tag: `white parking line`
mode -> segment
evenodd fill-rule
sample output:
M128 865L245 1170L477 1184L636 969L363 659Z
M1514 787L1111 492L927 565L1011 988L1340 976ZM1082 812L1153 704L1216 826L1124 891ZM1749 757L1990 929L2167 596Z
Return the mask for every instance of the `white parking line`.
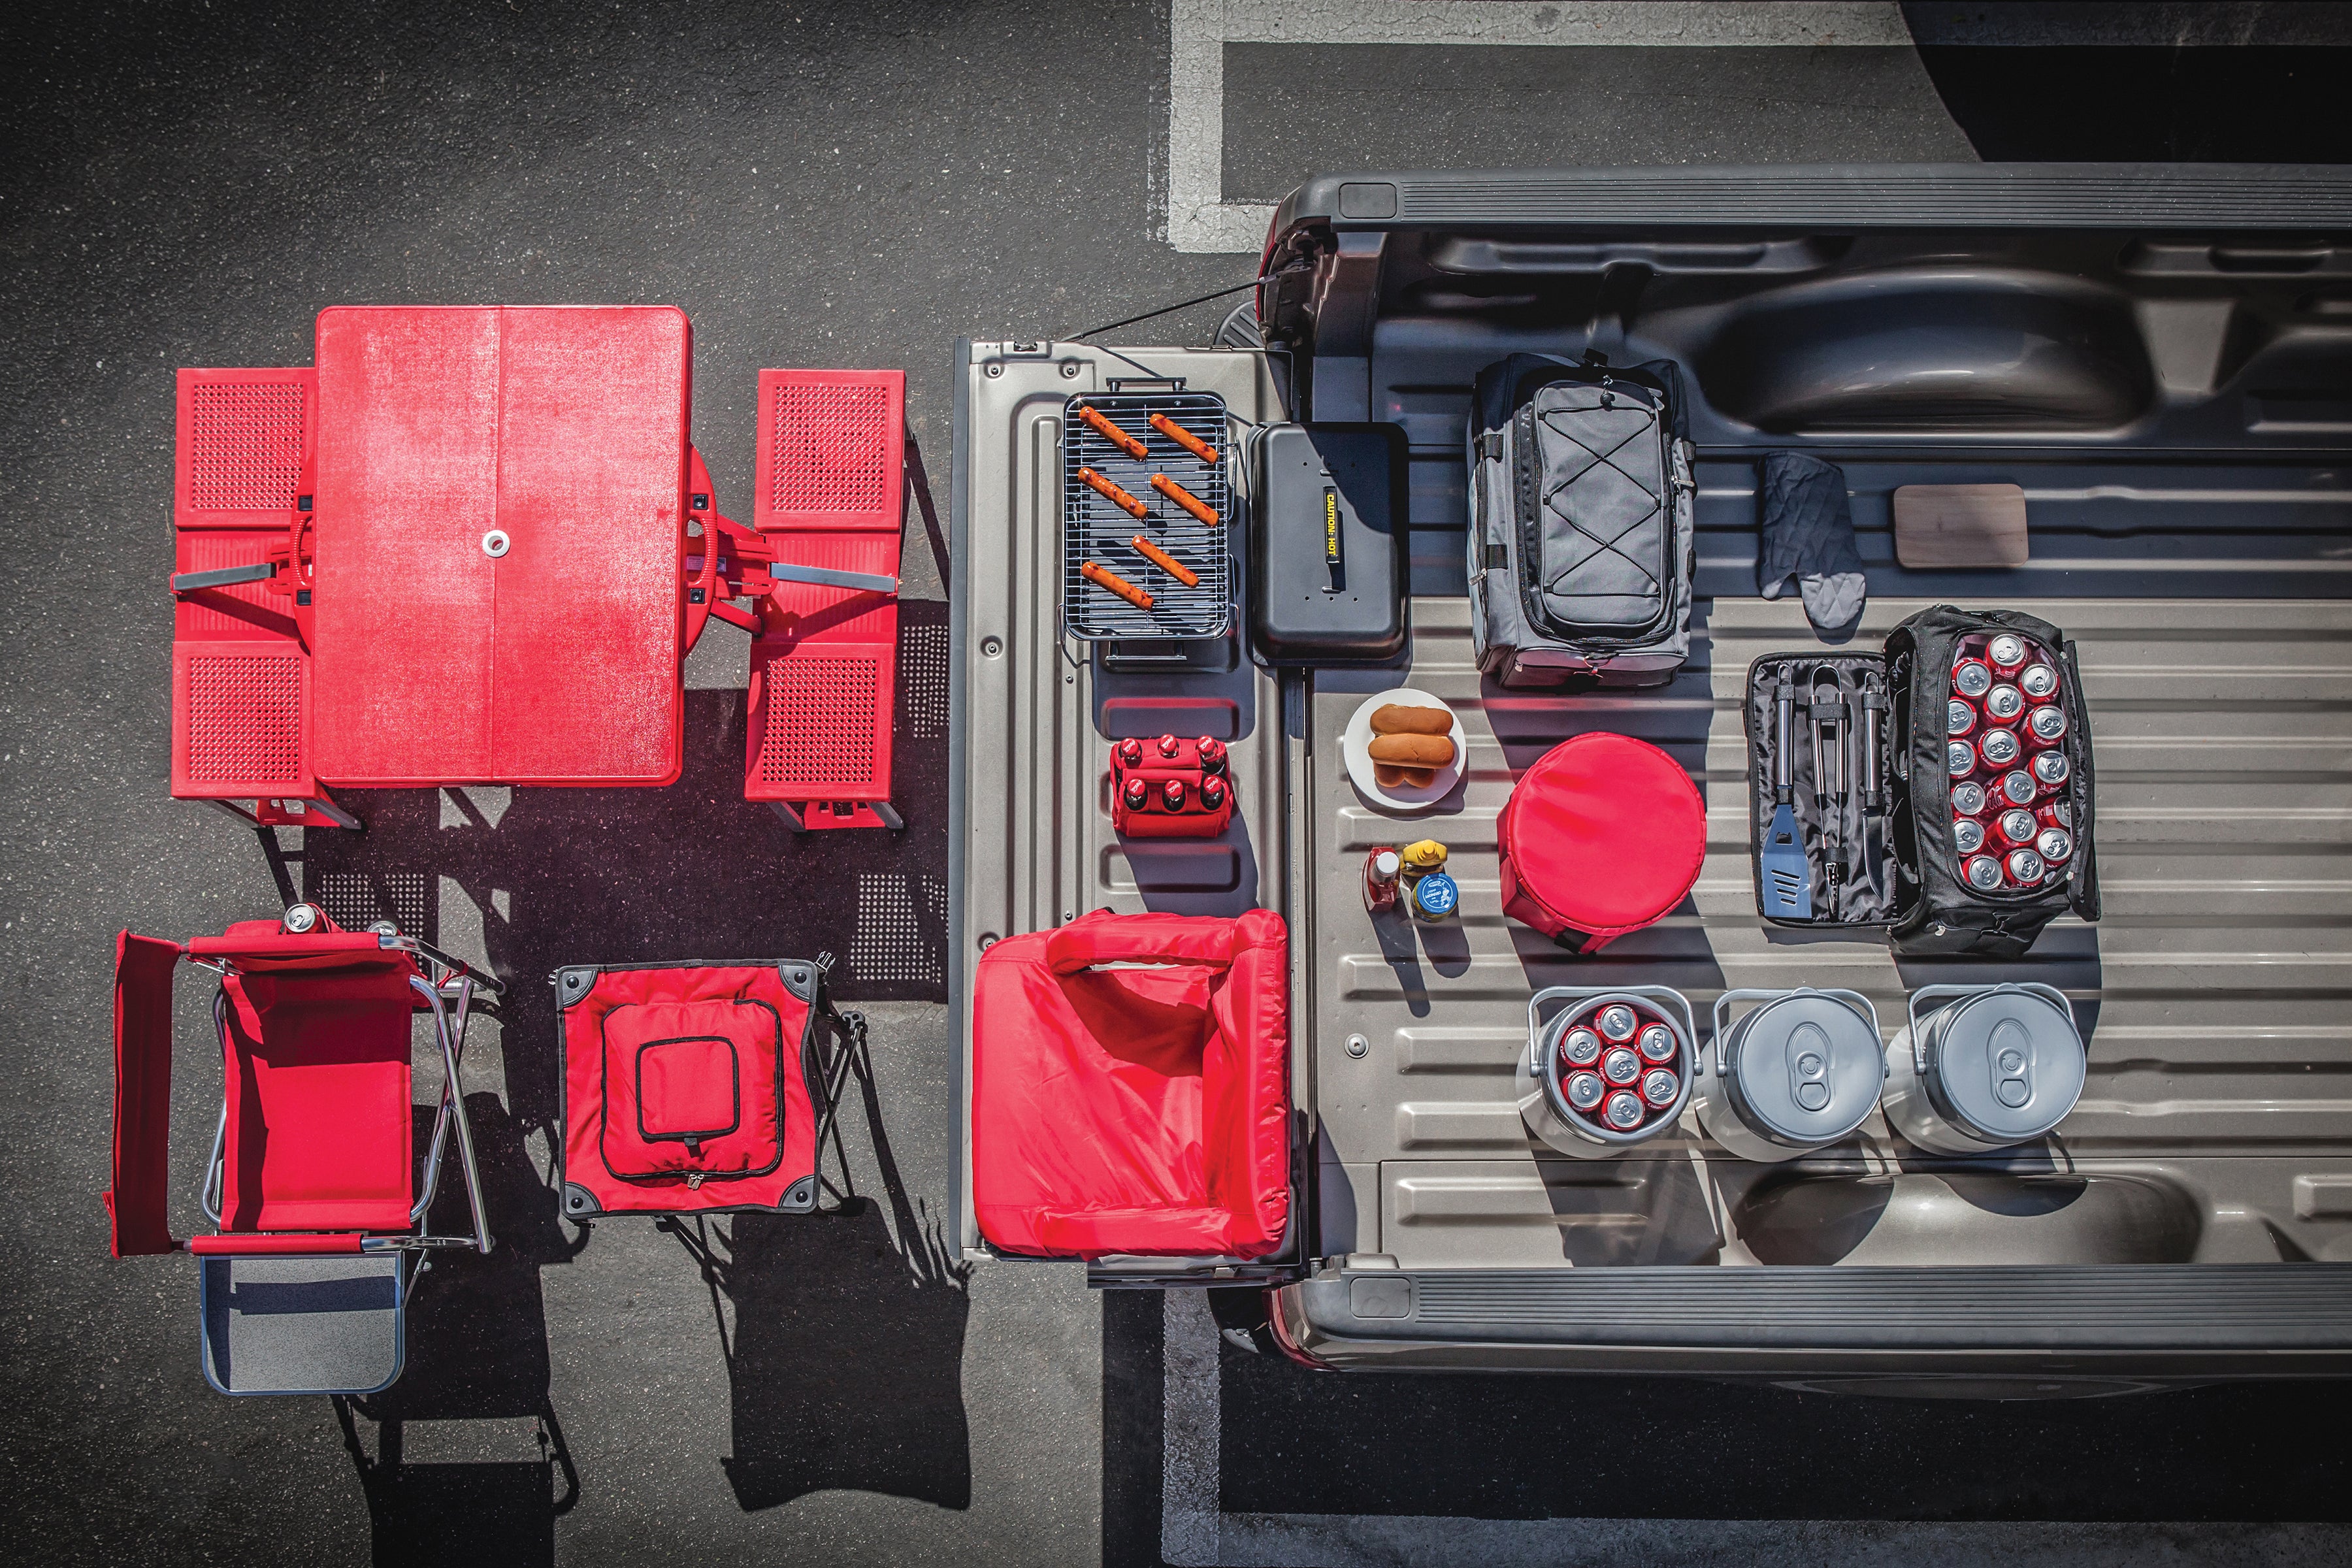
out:
M1261 247L1273 210L1271 205L1225 202L1222 189L1223 127L1223 51L1226 44L1397 44L1488 46L1794 47L1909 47L1910 37L1897 5L1867 0L1171 0L1166 239L1180 252L1254 253Z
M1620 1563L1708 1568L1800 1561L1813 1568L1970 1568L1997 1560L2011 1568L2137 1568L2151 1564L2256 1565L2339 1560L2352 1546L2352 1527L2321 1524L1956 1522L1614 1519L1487 1520L1433 1516L1226 1513L1221 1510L1219 1332L1202 1293L1179 1289L1163 1293L1163 1559L1180 1568L1529 1568ZM1736 1454L1686 1456L1692 1465L1738 1462ZM1507 1397L1509 1380L1497 1378L1495 1388Z

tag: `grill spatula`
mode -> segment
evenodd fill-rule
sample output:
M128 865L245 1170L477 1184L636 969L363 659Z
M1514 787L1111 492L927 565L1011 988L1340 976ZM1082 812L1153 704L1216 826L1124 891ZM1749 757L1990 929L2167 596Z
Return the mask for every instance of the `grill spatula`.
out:
M1790 920L1812 919L1811 875L1793 813L1791 773L1792 688L1786 680L1780 684L1776 699L1776 749L1773 770L1775 806L1765 837L1760 858L1763 910L1768 917Z

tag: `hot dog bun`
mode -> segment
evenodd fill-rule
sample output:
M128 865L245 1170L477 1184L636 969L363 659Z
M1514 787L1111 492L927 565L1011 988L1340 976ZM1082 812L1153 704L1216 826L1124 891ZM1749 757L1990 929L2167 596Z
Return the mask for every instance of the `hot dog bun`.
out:
M1377 735L1402 734L1449 735L1453 723L1452 714L1443 709L1398 704L1387 704L1375 710L1370 721L1370 729Z
M1449 736L1412 733L1380 735L1371 740L1367 748L1368 754L1374 761L1421 768L1437 768L1451 764L1456 752Z
M1373 769L1376 781L1381 788L1426 787L1434 782L1434 769L1402 766L1377 762Z

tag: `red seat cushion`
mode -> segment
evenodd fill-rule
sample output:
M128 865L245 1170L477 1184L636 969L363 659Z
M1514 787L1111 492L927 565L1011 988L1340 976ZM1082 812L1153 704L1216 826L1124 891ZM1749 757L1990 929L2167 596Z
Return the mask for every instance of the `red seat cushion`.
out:
M1006 939L992 946L978 963L974 990L971 1136L974 1206L982 1235L1003 1250L1042 1256L1097 1258L1108 1254L1259 1258L1278 1247L1288 1217L1288 1118L1286 927L1277 914L1254 910L1236 919L1096 913L1060 929Z
M775 963L716 966L621 967L594 972L583 992L565 991L558 1024L565 1065L563 1179L567 1214L672 1213L753 1208L806 1209L814 1205L817 1152L814 1100L810 1089L813 1008L785 985ZM789 960L782 966L814 979L814 965Z
M407 959L352 967L234 973L225 983L230 1000L225 1089L226 1116L222 1222L226 1231L346 1230L404 1231L410 1227L415 1178L410 1054L413 1004Z
M1585 933L1584 952L1656 921L1681 902L1696 880L1706 851L1705 809L1690 774L1661 749L1643 742L1614 733L1592 732L1571 737L1546 752L1518 780L1496 826L1504 912L1557 938L1570 931Z

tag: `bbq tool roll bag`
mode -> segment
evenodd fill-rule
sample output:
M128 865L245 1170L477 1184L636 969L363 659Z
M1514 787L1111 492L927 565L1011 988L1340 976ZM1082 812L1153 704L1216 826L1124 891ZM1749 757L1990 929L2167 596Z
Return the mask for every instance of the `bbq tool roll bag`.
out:
M1521 353L1489 367L1479 375L1467 438L1471 516L1467 562L1474 647L1480 669L1513 688L1657 685L1670 680L1687 657L1694 563L1695 487L1677 368L1668 360L1614 369L1592 356L1584 362Z
M2052 918L2070 909L2086 922L2099 920L2101 904L2095 857L2095 792L2092 742L2074 644L2054 625L2019 611L1963 611L1948 605L1930 607L1897 625L1885 642L1888 679L1895 704L1895 731L1908 747L1892 759L1895 778L1893 842L1906 887L1888 932L1891 946L1903 955L1958 954L2011 959L2025 953ZM1987 716L1993 700L1980 702L1973 735L1951 736L1956 668L1964 663L1979 664L1985 647L2004 633L2025 639L2026 668L2049 660L2059 689L2047 699L2025 694L2026 710L2056 706L2064 715L2063 733L2045 749L2065 757L2065 777L2043 792L2032 807L2045 828L2054 826L2069 838L2069 856L2032 886L1979 890L1967 879L1968 856L1956 841L1954 791L1971 782L1997 795L2000 783L2018 771L1979 763L1965 777L1948 766L1948 749L1956 738L1980 742L1987 729L2024 727ZM2009 669L1991 669L1991 692L2021 687ZM1997 829L1999 806L1990 805L1981 817L1989 833Z

